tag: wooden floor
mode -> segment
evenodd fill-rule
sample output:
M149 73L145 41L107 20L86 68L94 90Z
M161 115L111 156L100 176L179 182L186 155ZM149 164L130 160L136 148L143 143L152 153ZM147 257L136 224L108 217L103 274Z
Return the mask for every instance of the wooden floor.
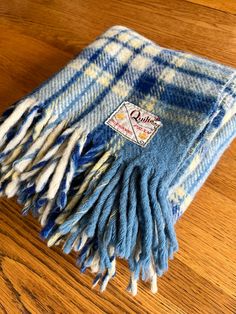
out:
M170 264L169 272L159 280L159 293L154 296L150 293L148 285L140 282L138 297L132 298L125 290L129 275L125 263L119 262L117 277L110 283L106 292L102 294L96 290L90 290L92 275L82 275L74 264L75 256L67 256L62 254L59 249L50 249L38 238L39 226L31 217L21 217L19 206L12 200L1 199L0 204L0 313L160 313L236 313L236 142L234 142L224 155L184 216L176 225L180 248L175 258ZM84 47L109 26L119 24L128 26L164 46L189 51L236 67L236 0L155 0L151 1L117 0L0 0L0 101L1 111L20 97L31 90L61 67Z

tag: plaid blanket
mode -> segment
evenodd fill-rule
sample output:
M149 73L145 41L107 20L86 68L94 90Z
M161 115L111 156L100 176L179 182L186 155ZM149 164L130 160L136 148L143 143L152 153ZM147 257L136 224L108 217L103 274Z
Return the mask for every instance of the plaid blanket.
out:
M152 292L157 292L157 277L162 275L168 268L168 262L178 248L174 225L186 209L222 154L236 134L236 75L233 69L187 53L163 48L126 27L114 26L99 37L61 70L31 93L9 108L2 116L0 128L0 158L1 164L0 193L8 197L16 196L23 207L23 214L31 213L38 218L42 226L41 237L46 239L49 246L60 243L67 254L73 250L78 252L77 264L83 272L88 268L96 274L93 284L101 283L101 291L105 290L108 282L115 274L117 257L128 261L131 274L128 289L134 296L137 292L137 284L139 277L150 282Z

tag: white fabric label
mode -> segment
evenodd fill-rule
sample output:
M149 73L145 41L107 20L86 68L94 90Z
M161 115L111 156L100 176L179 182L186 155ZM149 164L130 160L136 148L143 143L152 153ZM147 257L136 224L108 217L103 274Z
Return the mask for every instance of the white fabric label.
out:
M126 101L119 106L105 122L105 124L109 126L120 134L127 139L143 147L145 147L150 141L157 131L162 125L159 117L131 103Z

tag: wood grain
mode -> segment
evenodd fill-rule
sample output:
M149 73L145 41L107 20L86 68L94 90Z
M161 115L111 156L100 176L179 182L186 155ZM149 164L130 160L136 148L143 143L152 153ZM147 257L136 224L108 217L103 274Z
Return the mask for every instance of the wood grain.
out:
M138 297L132 298L125 290L129 275L125 262L118 262L117 276L109 285L106 292L102 294L96 289L90 290L92 274L81 275L75 264L75 255L62 255L60 248L49 249L38 236L39 228L38 223L31 217L21 217L20 208L14 200L0 199L0 313L173 313L236 313L236 179L236 142L234 142L225 154L185 214L176 225L180 248L174 260L170 262L169 272L159 280L159 293L154 296L149 292L148 284L140 283ZM57 0L53 1L41 0L2 0L0 6L0 111L34 88L60 68L98 35L111 25L119 24L128 26L164 46L189 51L236 67L236 32L235 1L212 0L145 0L120 0L108 1Z
M186 0L193 3L200 4L204 6L216 9L222 11L234 14L236 14L236 2L233 0L226 0L228 1L222 0Z

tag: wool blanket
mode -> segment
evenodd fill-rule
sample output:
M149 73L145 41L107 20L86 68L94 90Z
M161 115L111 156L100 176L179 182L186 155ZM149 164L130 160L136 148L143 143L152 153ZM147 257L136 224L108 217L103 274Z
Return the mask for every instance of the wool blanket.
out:
M84 273L88 268L96 274L93 285L100 284L101 291L105 290L109 280L115 276L117 258L128 260L130 279L128 289L134 296L137 292L137 283L139 278L150 281L152 293L157 291L157 277L162 275L168 268L168 263L178 248L174 224L186 209L224 151L236 135L236 70L187 53L163 48L126 27L114 26L106 31L61 70L31 93L10 107L2 116L0 128L0 159L1 163L0 194L9 197L16 196L19 203L23 205L22 214L32 213L42 225L41 237L47 241L48 246L61 244L64 253L77 252L77 264Z

